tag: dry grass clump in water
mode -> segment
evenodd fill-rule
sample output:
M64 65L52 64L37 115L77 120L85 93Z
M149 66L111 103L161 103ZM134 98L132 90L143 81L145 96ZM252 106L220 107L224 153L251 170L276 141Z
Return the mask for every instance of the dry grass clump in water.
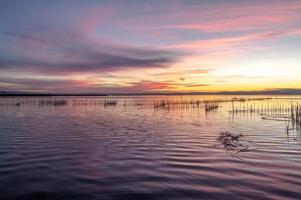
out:
M222 132L218 138L217 139L220 144L221 145L222 145L225 150L231 153L249 152L250 151L249 148L248 141L243 139L245 136L241 134L237 134L228 132Z

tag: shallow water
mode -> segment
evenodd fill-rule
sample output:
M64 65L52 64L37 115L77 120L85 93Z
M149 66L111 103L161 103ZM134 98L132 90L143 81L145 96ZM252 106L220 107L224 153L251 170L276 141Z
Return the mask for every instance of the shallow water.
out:
M164 96L131 97L65 97L69 105L57 106L39 106L32 102L40 98L18 98L28 103L20 106L6 105L0 106L0 199L193 199L301 199L301 137L299 131L294 129L286 131L286 121L263 120L259 112L247 113L231 113L232 103L227 102L219 104L219 108L210 112L205 111L204 106L186 105L155 109L150 105L132 105L126 106L124 102L131 102L135 100L152 102L167 99L189 100L196 99L233 98L231 97L187 96L182 97ZM228 151L218 144L217 137L225 131L243 134L249 145L249 151L238 153ZM78 100L89 102L92 99L117 99L118 104L113 106L93 105L75 105L71 103ZM263 102L237 102L234 106L241 107L247 104L252 105L259 104L278 105L295 103L300 100L267 100Z

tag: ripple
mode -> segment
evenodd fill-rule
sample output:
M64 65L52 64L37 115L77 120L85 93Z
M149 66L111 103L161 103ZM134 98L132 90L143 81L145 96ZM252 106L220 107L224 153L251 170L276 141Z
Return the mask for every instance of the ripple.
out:
M236 120L230 119L225 106L221 111L205 115L199 110L197 114L194 110L184 109L168 112L163 110L157 111L148 108L138 109L126 109L122 106L112 108L63 106L57 109L49 107L38 107L30 105L25 105L18 110L1 108L0 123L0 187L1 199L173 199L300 199L301 170L301 146L300 140L290 141L280 122L267 121L263 122L253 116L241 115ZM239 133L243 133L251 143L252 151L237 155L228 153L214 145L220 132L227 130ZM301 137L295 133L294 138Z

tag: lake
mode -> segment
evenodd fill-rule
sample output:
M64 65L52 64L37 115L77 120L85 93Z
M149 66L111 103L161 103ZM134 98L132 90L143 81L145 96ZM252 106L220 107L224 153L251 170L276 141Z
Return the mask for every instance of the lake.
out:
M301 138L297 115L293 118L291 109L300 109L296 106L301 102L301 97L295 96L161 96L53 97L1 97L0 103L0 199L80 199L194 199L301 199Z

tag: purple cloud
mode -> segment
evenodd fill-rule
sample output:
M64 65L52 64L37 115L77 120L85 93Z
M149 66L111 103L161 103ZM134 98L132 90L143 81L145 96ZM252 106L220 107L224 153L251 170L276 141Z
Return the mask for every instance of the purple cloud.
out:
M113 71L122 69L137 68L164 67L168 66L177 61L180 54L175 52L149 48L141 48L123 45L105 44L100 42L94 44L87 39L83 38L79 41L69 41L73 44L68 43L59 45L54 45L50 42L30 36L6 32L5 34L16 38L20 42L14 45L17 47L25 46L29 52L24 49L25 53L13 52L9 55L0 56L0 69L6 68L17 70L29 71L41 73L63 73L86 72Z

